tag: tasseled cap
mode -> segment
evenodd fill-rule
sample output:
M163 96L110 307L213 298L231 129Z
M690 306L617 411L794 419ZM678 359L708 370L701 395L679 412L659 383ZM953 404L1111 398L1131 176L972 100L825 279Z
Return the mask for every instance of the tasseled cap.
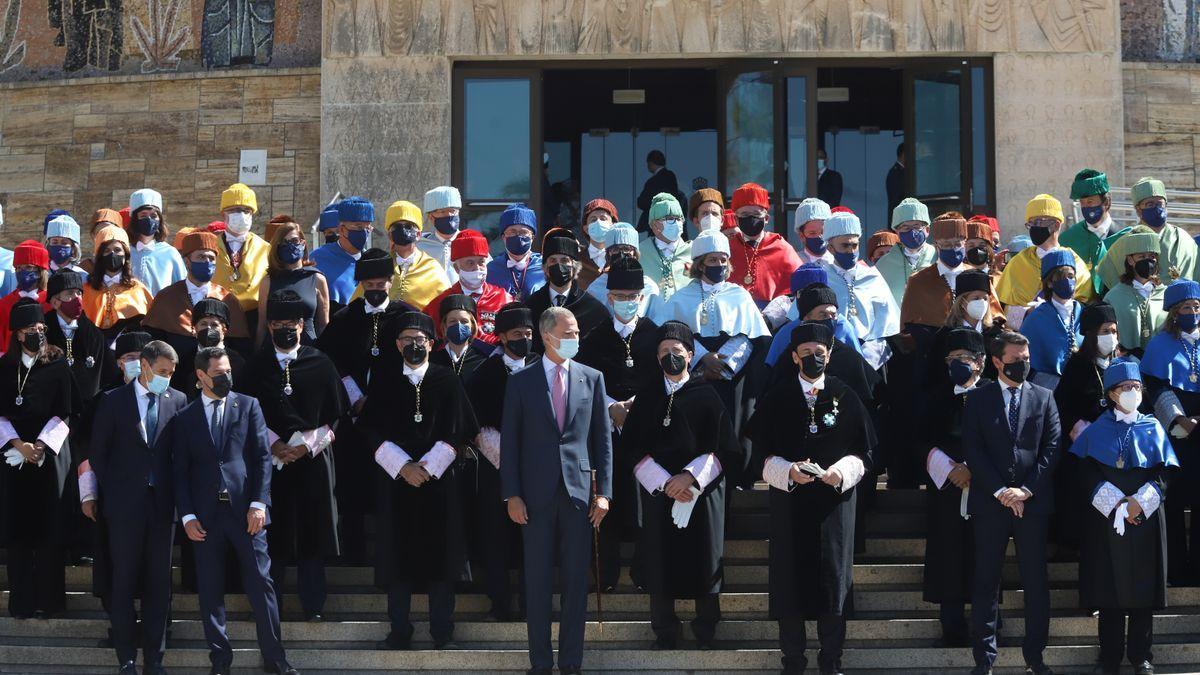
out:
M370 248L363 252L354 269L354 281L359 282L364 280L388 278L393 276L394 268L391 256L386 250L379 248Z
M223 324L228 325L230 321L229 307L223 301L213 298L204 298L198 302L192 307L191 314L191 320L193 325L205 317L214 317L220 320Z
M542 255L544 260L550 256L558 254L566 255L574 259L578 259L580 254L580 245L575 236L568 230L561 228L554 228L546 232L542 244Z
M989 274L980 270L966 270L957 275L955 282L955 296L974 291L981 291L987 293L991 293L991 280Z
M693 193L688 200L688 217L695 217L700 206L705 202L713 202L717 204L720 209L724 210L724 200L720 191L712 188L701 188Z
M1118 359L1110 364L1105 370L1103 376L1103 384L1105 391L1109 391L1123 382L1132 381L1142 382L1139 363L1135 361L1126 359Z
M333 204L328 206L320 213L318 231L325 231L338 228L340 224L340 218L337 204Z
M373 223L375 218L373 204L368 200L361 197L353 196L340 201L337 206L340 222L360 222Z
M221 247L220 241L217 235L207 231L200 230L188 233L182 240L180 249L181 255L185 258L197 250L205 250L218 251Z
M74 270L67 268L61 268L49 277L47 291L47 299L51 298L66 290L83 290L83 276Z
M396 321L391 323L392 328L390 332L393 339L397 338L402 331L410 329L415 329L420 331L426 335L431 341L435 336L435 331L433 319L424 313L416 311L408 311L399 315Z
M451 262L467 257L488 257L488 243L485 237L476 230L468 229L462 229L451 243Z
M1071 250L1064 248L1055 248L1046 253L1041 260L1041 277L1044 279L1058 267L1075 267L1075 260Z
M813 284L817 284L828 285L828 275L825 269L819 263L808 263L798 268L792 273L790 281L790 291L794 294Z
M694 353L694 335L690 327L686 324L679 321L671 320L665 322L659 327L656 338L656 344L660 344L666 340L676 340L682 343L687 350Z
M961 218L945 216L939 216L933 220L930 226L931 238L936 240L960 238L965 239L967 235L966 221Z
M584 223L590 213L596 210L602 210L608 213L613 221L618 220L618 215L617 208L608 199L598 198L590 201L586 204L582 212Z
M1186 279L1179 279L1166 287L1164 299L1163 308L1168 311L1184 301L1192 299L1200 299L1200 283Z
M152 336L146 332L138 331L122 332L116 339L114 347L114 354L119 357L129 353L141 352L144 346L152 340Z
M30 239L22 242L14 248L13 268L25 265L31 265L48 270L49 266L49 255L47 250L40 242Z
M500 215L499 229L502 234L505 229L514 225L522 226L527 228L532 232L537 232L537 220L535 212L523 203L515 203L508 206Z
M1107 194L1110 190L1107 176L1103 173L1094 169L1086 168L1076 174L1071 186L1070 199L1075 200L1090 196Z
M735 212L743 206L751 205L760 207L766 209L770 208L769 194L765 188L755 183L745 183L734 191L732 198L732 208Z

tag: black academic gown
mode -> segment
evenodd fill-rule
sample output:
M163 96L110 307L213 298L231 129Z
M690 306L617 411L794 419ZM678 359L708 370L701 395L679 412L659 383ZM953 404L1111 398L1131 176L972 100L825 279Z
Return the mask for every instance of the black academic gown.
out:
M970 603L971 583L974 561L974 542L971 521L961 517L961 501L963 492L948 480L939 490L926 471L927 519L923 596L927 603ZM917 428L918 444L927 455L932 448L938 448L956 462L965 462L965 454L961 440L962 417L967 393L955 394L952 384L933 391L926 402L927 410L922 423ZM979 379L975 388L989 384L991 380Z
M1063 447L1053 476L1056 499L1055 512L1052 518L1052 539L1061 545L1074 549L1079 547L1084 509L1079 477L1081 460L1070 452L1070 432L1079 421L1093 422L1108 409L1108 403L1102 384L1103 369L1095 363L1094 357L1081 350L1074 353L1065 364L1062 377L1055 389L1055 399L1060 415Z
M398 475L394 480L381 468L376 467L374 479L378 487L376 509L376 584L386 589L394 582L410 582L418 592L430 581L452 582L469 579L466 554L465 520L457 467L453 463L441 477L414 489ZM408 453L416 462L439 441L446 442L457 450L473 440L480 430L462 384L452 370L431 363L420 384L420 423L413 420L417 410L417 389L405 375L400 359L388 359L384 366L374 371L363 412L358 422L366 439L365 450L373 454L382 443L390 441ZM464 453L458 451L458 462Z
M592 330L606 322L611 322L611 314L605 305L589 293L580 289L577 281L573 282L564 306L573 313L577 321L580 333L580 340L585 339ZM545 284L530 296L527 303L532 311L535 324L533 335L533 352L542 353L544 349L539 331L536 327L542 313L551 305L549 284Z
M322 558L339 554L337 501L334 494L335 476L333 448L327 447L315 457L310 453L274 471L271 482L272 514L271 530L268 539L272 561L285 564L298 560ZM344 391L333 362L316 348L300 345L296 360L290 362L286 372L279 364L273 344L265 344L248 368L250 394L260 402L266 426L286 444L294 432L311 430L327 425L334 429L347 406ZM290 396L285 389L289 381L292 388Z
M874 370L858 351L836 339L826 367L827 374L835 376L849 387L857 395L872 417L876 414L882 393L883 380L878 371ZM787 379L795 379L798 375L798 369L790 354L785 353L780 356L771 372L768 389Z
M627 466L636 466L647 454L673 476L702 454L714 453L724 470L697 497L687 528L679 529L672 520L673 499L660 492L651 496L638 484L637 489L641 506L641 526L637 543L637 576L650 593L678 599L721 592L723 580L722 560L725 536L726 474L735 485L745 467L746 456L733 431L731 418L712 386L700 378L690 378L672 397L667 394L661 369L653 381L638 392L622 433L618 452Z
M771 619L815 619L825 614L845 616L850 608L857 487L841 492L818 481L786 491L770 488L769 611ZM759 400L748 427L754 450L749 474L760 477L767 457L774 455L792 462L808 459L826 468L847 455L859 456L870 476L875 437L867 411L851 389L829 374L811 413L798 379L784 380ZM810 434L809 423L815 418L819 431Z
M199 349L195 338L186 339L179 335L180 339L176 341L181 347L175 347L180 358L180 362L171 379L171 387L185 394L189 402L195 400L201 393L195 371L194 364L195 357ZM231 377L233 381L233 391L240 393L249 393L250 382L248 381L247 360L240 352L226 344L225 347L231 367Z
M498 348L480 340L472 340L461 358L456 362L447 350L444 344L430 354L430 362L439 365L452 369L459 377L461 382L466 383L478 367Z
M1168 468L1160 464L1152 467L1116 469L1089 457L1079 460L1079 488L1075 493L1087 500L1079 506L1083 510L1079 572L1080 606L1085 609L1115 609L1119 610L1160 609L1166 607L1167 578L1167 543L1164 511L1161 507L1140 525L1126 525L1124 536L1116 535L1112 518L1100 514L1091 504L1091 498L1098 485L1107 480L1125 494L1134 494L1147 482L1155 483L1165 493Z

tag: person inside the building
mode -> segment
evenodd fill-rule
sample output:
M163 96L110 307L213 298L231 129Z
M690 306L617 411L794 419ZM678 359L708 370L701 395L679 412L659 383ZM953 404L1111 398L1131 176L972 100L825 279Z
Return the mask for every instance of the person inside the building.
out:
M588 285L587 292L601 302L606 304L608 299L608 282L609 270L614 262L622 258L629 257L640 263L639 235L631 224L618 222L605 234L605 266L601 274ZM641 295L641 314L648 315L654 313L662 300L658 284L648 275L643 275L644 284Z
M655 149L649 152L646 158L646 166L650 176L645 182L636 200L637 208L641 211L636 230L640 232L648 232L649 214L655 195L665 193L682 198L676 176L666 165L667 161L664 154L661 150ZM612 214L615 219L617 214Z
M450 294L439 300L436 326L442 345L430 353L430 362L453 370L464 384L471 378L476 368L495 351L495 345L481 339L477 302L467 294ZM493 334L498 341L499 336L494 334L494 316L493 312Z
M592 330L611 319L611 315L602 302L582 288L578 280L584 265L580 261L582 253L579 242L569 230L554 227L543 236L542 252L547 284L533 294L527 302L537 322L548 307L564 307L572 312L578 324L581 339L585 339ZM534 351L544 353L540 331L534 330ZM603 208L592 210L590 216L600 217L597 212L607 213Z
M747 476L760 477L769 484L769 616L778 622L783 672L800 673L807 668L805 620L816 620L820 648L818 661L822 672L840 672L852 584L857 483L870 471L875 438L871 419L856 395L840 379L824 373L834 338L831 328L821 323L803 323L793 333L788 357L797 365L799 377L784 379L759 400L748 427L754 453Z
M400 315L382 341L402 358L385 358L373 372L359 424L378 467L375 473L378 489L375 525L375 583L388 593L389 634L376 648L388 650L411 649L414 628L410 620L411 594L424 589L429 597L429 628L435 649L444 649L453 641L455 584L468 576L465 518L461 491L467 488L459 479L455 460L480 431L462 383L452 370L428 362L435 335L433 319L424 313L408 312Z
M512 297L505 290L486 281L488 253L488 243L482 234L474 230L463 230L456 235L451 247L451 254L454 283L425 307L424 311L436 322L440 323L443 316L440 310L440 304L452 295L466 295L475 302L478 330L475 334L476 338L491 345L498 344L498 339L494 334L495 313L504 305L512 301ZM439 333L438 338L446 337Z
M167 240L170 234L165 218L163 197L159 192L146 188L132 192L129 199L129 217L123 224L129 235L127 244L132 249L129 253L130 267L135 279L139 280L149 291L151 296L156 296L160 290L186 277L185 265L179 253Z
M496 317L496 331L502 347L481 363L467 385L467 392L480 429L475 445L480 455L472 521L472 558L478 565L484 590L490 601L489 615L499 621L514 621L524 614L524 592L520 589L514 592L511 575L514 569L520 577L523 589L522 540L521 527L508 517L506 505L502 498L499 468L505 392L510 373L540 361L541 356L533 350L532 335L535 327L532 311L523 303L513 302L501 308ZM519 608L514 603L514 593L519 603Z
M310 259L316 267L325 277L329 288L331 313L349 303L357 286L354 276L354 265L369 246L375 217L373 203L361 197L349 197L337 203L339 223L337 240L332 243L327 243L312 252Z
M1109 183L1106 174L1086 167L1076 174L1071 185L1070 199L1078 201L1084 219L1064 230L1059 239L1060 245L1071 249L1082 258L1092 275L1095 292L1099 297L1104 291L1104 280L1097 272L1097 268L1115 241L1131 230L1130 226L1120 227L1114 222L1109 213L1112 206Z
M1081 521L1081 551L1079 567L1079 598L1082 608L1098 612L1099 674L1118 675L1123 655L1133 665L1136 675L1153 675L1153 612L1166 607L1168 547L1163 509L1169 476L1181 466L1164 428L1153 416L1138 412L1144 398L1142 377L1137 362L1121 359L1104 370L1103 386L1108 409L1076 438L1069 452L1081 460L1076 473L1080 505L1086 514Z
M1123 350L1139 357L1153 335L1159 331L1166 318L1164 302L1167 285L1163 282L1162 269L1159 262L1161 247L1159 235L1144 226L1137 226L1116 241L1098 266L1105 286L1108 290L1103 300L1112 306L1116 314L1120 343Z
M252 335L256 332L258 324L259 288L267 274L272 247L266 240L251 231L253 217L257 210L257 197L252 189L242 183L235 183L221 193L220 207L225 229L216 234L219 245L216 251L216 266L212 281L232 292L241 306Z
M656 324L642 314L641 301L645 286L643 267L631 256L621 256L608 267L606 304L614 319L595 327L581 343L576 361L599 371L604 377L608 411L614 433L614 449L638 390L649 382L657 379L655 348ZM612 509L600 534L599 564L602 590L607 593L615 589L621 570L620 546L622 541L633 541L638 525L637 499L633 478L633 465L626 462L619 452L614 452Z
M688 217L692 225L689 239L693 238L699 233L710 229L719 231L723 230L723 216L725 208L724 199L720 191L709 187L699 188L688 198Z
M79 265L82 255L80 245L80 226L70 215L64 214L54 218L46 225L45 245L49 254L50 262L49 270L51 274L61 269L67 269L77 272L86 280L88 272Z
M1076 282L1074 253L1066 248L1051 249L1041 259L1042 288L1041 296L1042 302L1026 313L1020 331L1029 341L1030 365L1033 373L1044 376L1051 375L1056 376L1045 381L1044 387L1056 383L1069 357L1077 351L1082 340L1080 321L1083 305L1074 299Z
M674 608L676 599L694 599L697 608L690 626L700 648L712 648L720 612L725 534L726 496L729 485L738 485L746 462L745 451L735 436L731 418L712 386L702 378L689 375L690 362L694 354L694 339L690 326L672 321L655 330L655 353L659 367L639 391L626 419L616 454L624 456L622 464L635 474L641 526L638 532L635 576L650 595L651 623L657 649L677 649L682 629Z
M1014 329L1018 329L1025 314L1037 300L1042 288L1040 260L1050 251L1060 248L1059 237L1064 221L1061 203L1050 194L1039 194L1028 202L1025 209L1025 224L1034 245L1013 257L1008 263L996 284L996 292L999 299L1007 308L1008 323ZM1085 304L1089 304L1096 295L1090 272L1084 260L1072 250L1071 254L1075 261L1075 298Z
M460 223L462 200L458 189L452 186L440 186L427 191L423 198L423 209L426 221L432 229L421 234L416 244L419 249L439 263L445 271L451 284L458 281L458 274L452 264L452 243L463 229Z
M279 598L283 595L284 574L288 566L295 565L299 602L306 621L321 621L326 597L325 559L340 555L333 448L337 424L348 404L334 361L316 348L301 344L305 323L311 319L308 303L293 289L276 289L267 299L265 320L271 339L248 364L248 391L261 405L274 470L271 486L271 521L268 539L272 576Z
M891 290L897 306L903 307L904 294L910 278L915 274L932 265L938 260L938 249L928 241L931 223L927 206L914 198L906 198L893 209L891 217L891 229L898 235L900 246L892 246L875 264ZM962 233L965 240L965 226Z
M775 297L787 294L790 288L790 275L802 262L794 249L780 234L764 231L770 219L770 202L767 190L756 183L745 183L733 193L732 206L737 222L737 231L729 237L731 271L729 281L745 288L761 309Z
M84 287L83 302L86 316L103 331L107 340L112 340L126 328L136 327L149 310L154 297L149 289L133 276L129 242L125 229L117 226L107 226L98 231L94 237L94 250L95 268Z
M887 198L888 210L893 211L902 202L902 198L907 190L905 156L905 143L899 143L896 149L896 159L893 165L889 169L885 179L885 187Z
M868 239L865 249L866 253L865 262L872 266L877 266L878 261L888 252L901 242L895 232L885 230L881 230L872 234Z
M970 328L953 328L944 341L944 349L930 355L948 375L920 404L926 423L919 428L920 446L925 452L927 519L923 589L923 600L938 604L943 646L964 648L969 645L969 635L964 606L971 600L971 574L973 566L973 534L966 501L972 475L967 463L962 436L963 413L968 393L991 382L983 376L985 358L984 335Z
M300 296L301 301L312 310L304 318L304 330L302 337L304 344L311 345L325 328L329 320L330 301L328 284L323 274L314 266L306 264L306 241L303 229L298 223L287 220L280 223L269 237L268 270L260 284L257 303L263 307L271 294L279 290L293 290ZM256 338L256 345L264 344L268 334L264 322L259 322Z
M0 359L0 435L6 464L0 474L0 493L3 497L0 522L5 535L9 615L18 619L38 618L47 619L66 608L64 545L70 534L64 531L67 509L74 505L63 497L73 467L71 447L68 438L71 419L83 410L76 384L61 350L45 342L45 319L41 303L22 297L6 316L9 340L5 354Z
M664 302L678 289L690 282L687 271L692 258L690 242L683 238L684 220L682 208L673 195L661 193L656 195L651 205L649 221L650 233L639 243L639 259L646 277L657 285L659 298Z
M537 233L537 220L535 212L523 204L511 204L501 213L499 226L506 253L488 263L486 280L492 285L502 288L516 301L523 301L545 283L541 254L532 250L534 238Z
M1178 279L1197 279L1198 253L1197 245L1189 233L1178 226L1168 222L1168 201L1165 187L1162 181L1146 177L1140 179L1130 187L1131 199L1139 218L1139 222L1149 227L1159 235L1160 245L1159 265L1163 275L1163 283L1169 284Z
M818 197L831 207L837 207L841 205L843 194L843 177L839 172L829 167L827 155L824 148L817 148L817 187Z
M890 357L892 351L885 340L900 332L900 311L886 282L878 270L859 260L858 252L862 229L858 216L848 212L838 212L825 221L822 235L833 257L833 262L821 262L827 273L829 285L835 292L842 315L851 325L862 343L864 355L874 368L879 369Z
M587 240L586 256L582 257L577 282L581 290L585 290L600 275L607 264L605 243L608 232L614 227L618 220L618 213L615 205L602 197L588 201L583 210L583 233Z

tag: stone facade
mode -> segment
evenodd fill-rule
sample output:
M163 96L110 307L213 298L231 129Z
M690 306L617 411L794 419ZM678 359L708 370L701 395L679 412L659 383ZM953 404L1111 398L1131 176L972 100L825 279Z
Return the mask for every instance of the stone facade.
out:
M1151 175L1162 180L1170 189L1188 190L1200 189L1200 178L1195 169L1200 157L1200 70L1198 64L1141 63L1126 63L1123 68L1125 175L1130 183L1145 175Z
M567 58L618 58L872 56L992 55L995 60L996 168L999 215L1007 231L1019 227L1026 199L1047 188L1066 199L1070 175L1080 166L1122 167L1119 16L1118 0L1078 0L1074 2L1031 2L1019 0L576 0L325 0L322 36L322 193L353 192L383 203L399 198L416 199L429 187L449 181L451 173L451 73L454 60L538 61Z
M204 225L219 218L219 192L237 180L240 149L259 148L268 150L267 185L255 187L259 204L258 228L273 214L290 213L305 223L314 221L323 203L319 192L320 74L317 68L200 75L196 74L76 80L67 83L0 85L0 200L6 217L0 240L6 246L32 236L40 239L43 214L54 208L66 208L83 223L96 208L126 206L131 190L149 186L164 193L166 221L173 227Z

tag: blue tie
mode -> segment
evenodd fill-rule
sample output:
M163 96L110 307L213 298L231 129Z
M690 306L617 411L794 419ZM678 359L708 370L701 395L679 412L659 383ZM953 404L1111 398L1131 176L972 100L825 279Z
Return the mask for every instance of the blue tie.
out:
M221 406L222 400L219 399L212 402L213 410L210 423L210 429L214 445L218 450L222 450L223 441L222 410Z
M1010 400L1008 414L1008 421L1013 438L1016 439L1017 435L1019 417L1020 393L1019 387L1010 387Z
M158 397L153 393L147 393L148 403L144 422L146 431L146 440L148 445L153 447L156 434L158 420L157 401ZM148 477L148 485L154 488L155 482L152 469Z

